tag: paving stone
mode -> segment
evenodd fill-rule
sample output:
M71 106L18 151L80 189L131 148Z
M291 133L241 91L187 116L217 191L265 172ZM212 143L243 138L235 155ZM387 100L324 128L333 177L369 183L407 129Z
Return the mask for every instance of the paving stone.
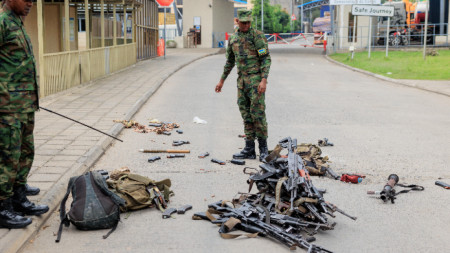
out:
M29 181L38 182L56 182L61 176L61 174L46 174L37 173L30 175L28 179Z
M79 150L70 149L66 149L60 152L61 155L78 156L81 156L85 154L88 150L83 150L79 149Z
M44 166L40 168L34 173L45 174L59 174L59 175L63 174L69 170L70 168L70 166L65 167L63 166L58 166L60 167L54 166ZM72 165L76 162L74 161L73 163L72 161L70 165Z

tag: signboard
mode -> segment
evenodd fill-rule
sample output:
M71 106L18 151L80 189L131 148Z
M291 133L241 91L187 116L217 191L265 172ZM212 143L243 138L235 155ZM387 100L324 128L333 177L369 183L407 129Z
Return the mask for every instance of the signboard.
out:
M291 20L295 21L296 20L297 20L295 15L293 14L292 13Z
M357 16L371 16L388 17L392 17L394 14L394 6L381 6L361 5L353 5L352 8L352 15Z
M381 0L330 0L329 3L331 5L359 5L379 5L381 4Z
M173 2L173 0L156 0L157 3L162 7L169 7Z

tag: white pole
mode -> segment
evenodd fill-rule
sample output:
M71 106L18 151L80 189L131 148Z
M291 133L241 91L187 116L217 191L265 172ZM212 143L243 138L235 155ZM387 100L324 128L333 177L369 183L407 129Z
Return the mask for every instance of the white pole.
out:
M356 32L356 24L357 16L355 15L354 17L353 32L352 45L353 49L351 58L353 61L354 56L355 46L355 42L356 38L355 40Z
M372 30L371 32L372 28L371 30L372 26L372 17L369 17L369 31L368 46L368 58L372 57L371 56L371 42Z
M424 42L423 55L423 59L426 60L426 53L427 37L427 32L428 28L427 30L428 24L428 13L429 5L429 1L427 1L427 4L425 18L425 25L423 29L424 29Z
M390 17L388 17L387 31L386 36L386 40L385 38L386 44L386 57L388 57L389 40L390 26Z

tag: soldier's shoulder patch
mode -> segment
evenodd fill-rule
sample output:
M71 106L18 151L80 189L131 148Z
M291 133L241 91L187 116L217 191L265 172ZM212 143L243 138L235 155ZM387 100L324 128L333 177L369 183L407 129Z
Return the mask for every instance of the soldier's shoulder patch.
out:
M264 48L258 50L258 55L262 56L260 55L266 55L267 54L267 50Z

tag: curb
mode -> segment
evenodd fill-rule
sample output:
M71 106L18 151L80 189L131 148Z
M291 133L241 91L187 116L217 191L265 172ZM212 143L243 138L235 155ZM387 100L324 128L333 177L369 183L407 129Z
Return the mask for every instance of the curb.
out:
M14 253L22 250L26 242L36 235L41 228L54 212L58 210L61 201L66 192L67 183L70 177L80 175L88 171L95 163L106 151L112 143L113 139L104 135L88 152L78 159L76 164L55 183L43 197L40 202L48 204L50 210L46 213L40 216L33 216L33 223L24 229L18 229L10 230L2 240L9 242L11 244L0 246L0 252L5 253ZM188 65L198 60L221 53L218 50L217 52L204 55L194 59L180 66L164 76L157 82L156 86L144 94L133 106L124 117L125 120L130 120L133 116L157 90L161 87L164 82L174 74ZM116 137L124 128L123 124L117 123L107 132Z
M327 54L323 56L329 61L333 63L349 69L358 72L377 78L386 81L404 86L411 87L409 88L414 88L430 92L450 97L450 94L436 90L434 90L424 87L414 85L410 84L394 79L377 74L364 70L357 68L355 68L330 58Z

